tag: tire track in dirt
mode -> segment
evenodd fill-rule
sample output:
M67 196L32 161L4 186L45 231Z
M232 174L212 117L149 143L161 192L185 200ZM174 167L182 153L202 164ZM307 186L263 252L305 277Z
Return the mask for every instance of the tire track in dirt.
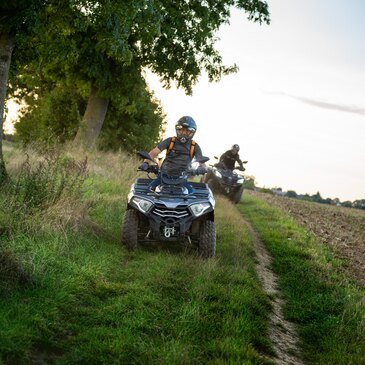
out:
M265 247L258 235L249 222L245 220L250 232L252 238L257 259L256 268L264 289L267 294L272 298L272 311L269 323L269 329L268 334L277 355L276 359L272 359L277 365L300 365L304 364L300 358L300 350L298 346L299 339L294 324L285 319L283 313L284 300L280 298L280 293L277 288L277 277L271 269L271 257Z

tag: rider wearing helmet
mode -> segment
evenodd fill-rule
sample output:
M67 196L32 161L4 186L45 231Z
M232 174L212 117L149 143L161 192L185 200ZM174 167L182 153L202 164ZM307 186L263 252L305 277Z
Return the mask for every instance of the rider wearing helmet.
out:
M227 170L232 170L236 167L235 166L236 161L239 165L241 170L243 171L246 169L243 167L243 163L241 160L239 156L239 152L240 148L238 144L234 144L231 148L231 149L222 154L217 165L217 166Z
M183 116L175 123L176 137L170 137L162 141L154 148L149 153L153 160L164 150L167 150L166 157L161 167L161 172L171 176L178 176L188 169L193 157L202 157L202 152L200 146L194 141L192 139L197 129L196 123L192 117L188 116ZM158 177L151 185L153 188L160 184L160 179ZM205 164L201 164L198 168L202 173L202 169L206 169ZM142 166L150 161L145 160L144 164L139 168L144 169Z

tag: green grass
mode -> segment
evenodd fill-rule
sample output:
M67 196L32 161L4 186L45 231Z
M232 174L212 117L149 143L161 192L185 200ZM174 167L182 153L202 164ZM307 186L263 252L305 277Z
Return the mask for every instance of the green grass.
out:
M336 260L328 248L321 245L303 228L297 225L290 216L279 210L269 206L258 198L245 194L243 201L238 205L239 209L252 224L259 234L273 258L273 269L279 277L279 285L287 302L285 309L285 314L287 318L297 324L302 341L302 347L305 360L311 364L365 364L365 319L364 290L356 286L351 278L346 278L341 272L342 261Z
M114 176L99 166L92 166L90 178L85 182L79 202L81 212L87 208L87 214L82 215L77 224L54 224L54 218L49 211L32 222L32 229L23 229L20 223L11 233L0 235L0 246L13 254L34 280L28 285L15 285L0 297L0 364L54 363L59 364L222 364L230 363L270 364L265 355L273 354L266 335L266 327L269 303L258 282L254 266L252 242L239 214L226 200L218 200L216 217L218 234L216 259L202 260L192 251L174 247L159 246L130 253L120 245L120 227L130 181L131 169L125 182L122 175ZM64 212L62 218L68 221L69 215Z

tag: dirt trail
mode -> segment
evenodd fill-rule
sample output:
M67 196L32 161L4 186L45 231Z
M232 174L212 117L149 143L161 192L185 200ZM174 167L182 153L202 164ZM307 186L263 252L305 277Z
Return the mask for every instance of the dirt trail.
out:
M300 359L300 351L297 344L298 344L299 339L296 333L295 326L284 318L283 313L284 300L280 298L280 294L277 289L277 277L271 269L271 258L264 245L253 228L250 223L246 221L249 230L253 239L257 260L256 268L264 289L272 299L272 313L269 325L269 337L272 343L277 356L278 357L272 360L277 364L282 365L299 365L304 363Z

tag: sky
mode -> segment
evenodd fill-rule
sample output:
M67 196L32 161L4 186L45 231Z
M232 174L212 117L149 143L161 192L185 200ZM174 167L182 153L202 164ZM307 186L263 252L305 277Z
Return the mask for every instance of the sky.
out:
M271 25L251 23L247 20L244 12L233 10L230 23L219 30L217 48L220 52L226 65L236 63L239 67L239 73L223 77L219 83L209 83L204 75L194 88L192 96L186 96L183 91L175 88L163 89L158 77L148 72L146 76L151 89L160 100L167 117L167 129L165 137L175 135L174 124L182 115L191 115L197 123L198 129L194 137L203 150L203 154L211 157L220 155L236 143L241 147L241 159L249 161L246 167L246 174L255 176L258 186L280 187L284 190L294 190L298 193L314 194L319 191L324 198L338 198L342 201L348 200L365 199L365 0L268 0L271 17Z

